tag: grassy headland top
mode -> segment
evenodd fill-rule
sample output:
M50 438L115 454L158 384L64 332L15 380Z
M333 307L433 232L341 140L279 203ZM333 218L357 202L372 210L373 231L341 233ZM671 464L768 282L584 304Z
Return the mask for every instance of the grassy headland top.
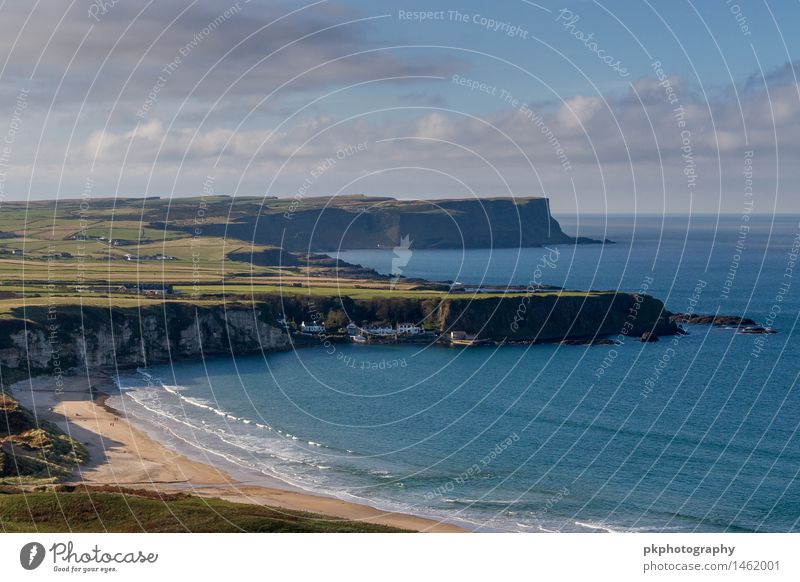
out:
M170 285L182 295L199 301L221 296L249 296L262 293L279 293L365 297L384 296L391 290L394 297L425 298L448 290L446 285L403 279L396 281L365 268L334 259L318 251L359 248L402 249L523 246L594 241L568 237L550 215L547 198L454 199L430 201L411 201L362 196L285 198L206 196L175 199L147 198L90 198L32 202L4 202L0 210L0 310L16 305L22 295L33 301L38 296L57 302L76 295L76 289L87 302L113 291L115 304L123 305L125 295L145 296L143 285Z
M172 199L146 198L69 200L27 203L5 203L0 214L0 232L19 232L21 219L32 223L29 227L51 227L53 234L75 232L74 219L81 217L91 222L88 235L117 239L150 241L176 237L183 233L217 236L298 251L324 251L340 249L394 248L406 240L413 241L413 248L512 248L559 244L595 242L589 239L567 236L551 216L547 198L511 198L412 200L362 196L273 198L206 196L207 197Z

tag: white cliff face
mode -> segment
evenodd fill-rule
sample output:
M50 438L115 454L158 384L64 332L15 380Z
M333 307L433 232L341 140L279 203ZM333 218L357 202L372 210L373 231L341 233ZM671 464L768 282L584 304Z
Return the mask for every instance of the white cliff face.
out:
M129 309L116 309L109 313L106 309L85 308L80 319L69 319L46 322L30 321L25 328L10 333L1 343L7 347L0 349L0 365L13 369L29 367L33 370L49 370L57 366L63 369L72 367L105 368L122 368L209 355L233 354L288 349L289 339L282 330L267 323L259 311L239 307L226 309L222 306L211 308L199 308L186 304L171 304L167 306L145 310Z
M245 351L271 351L288 347L288 338L283 331L260 320L258 312L244 309L229 309L225 311L199 312L193 322L180 330L178 345L179 354L192 354L208 353L208 348L213 349L215 353L223 352L230 353L241 353Z

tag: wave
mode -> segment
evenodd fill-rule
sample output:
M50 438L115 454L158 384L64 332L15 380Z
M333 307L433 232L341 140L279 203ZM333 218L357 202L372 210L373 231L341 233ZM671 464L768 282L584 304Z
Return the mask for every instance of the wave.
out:
M200 433L212 435L222 442L251 454L268 454L272 458L287 462L298 462L309 465L309 458L304 454L298 454L297 446L286 442L298 443L304 442L310 447L316 449L332 449L327 445L316 440L305 439L265 423L236 415L207 399L186 394L190 390L186 386L167 384L146 370L140 369L136 372L145 382L125 382L130 379L118 378L118 385L125 386L125 395L149 413L160 419L159 426L171 422L175 422ZM185 405L210 413L225 420L224 427L211 418L196 417L188 414ZM164 391L178 401L172 406L161 397ZM230 423L241 423L241 429L237 430ZM265 433L275 435L265 440Z
M173 395L182 402L201 409L207 410L221 417L247 425L254 425L261 429L272 431L273 427L264 423L254 422L253 420L237 416L228 411L218 407L208 399L184 395L183 393L189 390L186 386L166 384L145 370L137 369L137 373L146 380L148 385L145 387L154 388L159 387L168 393ZM138 384L124 388L129 391L145 388ZM315 444L315 446L326 446L321 444Z
M512 499L480 499L475 495L458 498L423 500L420 492L430 489L425 484L432 476L407 477L414 469L375 464L375 460L359 456L352 448L337 450L314 438L303 438L298 430L287 430L234 413L213 400L194 395L189 387L161 382L154 374L140 372L138 379L120 378L120 385L127 387L120 397L136 405L129 407L133 416L167 436L167 443L214 464L222 460L245 474L281 480L293 487L319 494L331 495L347 501L370 504L386 511L399 511L436 519L469 523L478 529L539 532L572 530L567 521L561 521L554 515L551 523L541 523L535 512L542 504ZM576 523L576 531L586 531L590 526ZM438 482L448 475L444 473L433 478Z
M517 500L503 500L481 499L459 498L443 498L442 501L448 503L460 505L473 505L491 507L508 507L512 506L518 509L520 502Z
M290 467L299 465L322 469L330 468L291 455L283 454L275 448L265 449L263 442L245 438L230 439L218 429L205 425L200 425L183 418L152 407L131 395L126 395L135 401L149 415L133 414L140 420L150 425L155 425L161 431L165 432L169 438L198 452L205 458L211 456L218 457L247 472L253 472L281 480L290 485L302 488L308 488L308 479L299 473L285 470ZM219 446L198 437L198 432L208 434L214 437L221 443L231 446L233 450L224 450ZM258 454L267 454L270 459L279 462L280 466L273 463L268 463ZM177 429L178 425L190 429L189 437ZM243 457L241 453L250 454L251 461Z
M574 521L574 525L584 528L595 531L607 533L620 533L625 530L619 529L614 529L610 527L606 524L602 524L589 522Z

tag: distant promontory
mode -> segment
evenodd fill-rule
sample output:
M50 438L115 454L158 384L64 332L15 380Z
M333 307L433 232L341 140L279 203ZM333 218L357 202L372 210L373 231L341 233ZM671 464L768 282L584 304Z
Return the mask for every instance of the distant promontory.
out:
M573 237L563 232L559 224L551 215L548 198L513 198L402 200L386 197L338 196L333 198L328 197L269 199L242 198L231 200L217 199L210 203L204 230L205 235L220 236L297 251L328 251L342 249L410 248L417 249L505 248L536 247L551 244L586 244L603 242L585 237ZM192 220L186 221L173 209L164 227L189 231L193 228ZM223 220L213 221L214 207L224 205Z

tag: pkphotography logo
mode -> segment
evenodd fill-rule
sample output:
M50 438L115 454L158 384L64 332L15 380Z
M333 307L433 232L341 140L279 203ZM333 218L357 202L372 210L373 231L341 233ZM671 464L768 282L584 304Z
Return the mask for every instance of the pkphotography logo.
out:
M39 567L42 563L45 557L46 553L44 546L37 542L30 542L23 546L20 552L20 562L22 567L27 570L33 570Z
M394 256L391 262L391 273L390 289L394 289L399 279L403 272L403 269L407 266L411 259L413 252L410 248L413 242L410 238L410 235L406 235L401 238L399 245L393 248Z

